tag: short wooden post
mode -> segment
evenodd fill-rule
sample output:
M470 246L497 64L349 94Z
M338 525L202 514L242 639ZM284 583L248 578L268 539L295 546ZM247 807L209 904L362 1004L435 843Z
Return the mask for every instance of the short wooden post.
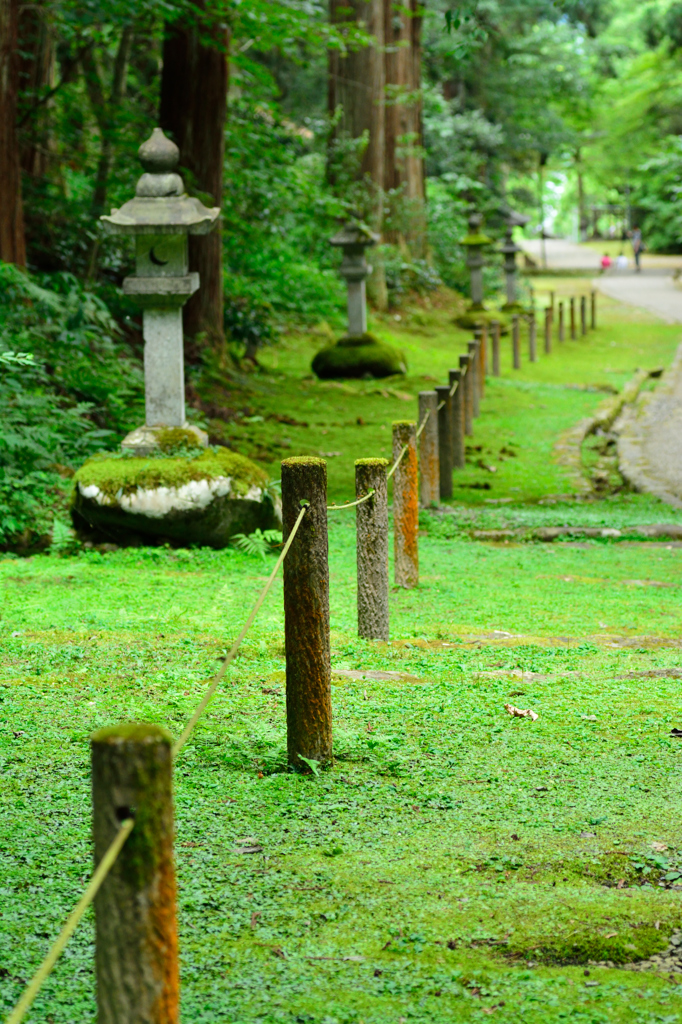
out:
M357 557L357 590L358 636L366 639L389 640L388 561L388 525L387 476L388 460L381 458L367 458L355 461L356 498L362 498L373 489L374 494L366 501L356 507Z
M551 290L549 294L550 294L550 307L553 315L554 312L555 306L555 291Z
M558 338L559 342L563 342L565 339L564 308L564 302L559 300L558 307Z
M438 505L440 497L439 476L439 450L438 427L438 397L434 390L419 392L419 410L418 421L420 426L424 423L419 441L420 506L424 508Z
M416 423L409 421L398 421L393 423L393 459L397 458L403 448L407 445L407 450L394 474L393 499L394 534L394 579L397 586L412 588L418 584L419 576L418 553L418 477L415 435L416 431Z
M452 399L449 385L436 386L437 405L441 408L438 409L438 442L439 464L439 492L441 498L451 498L453 493L452 474L453 463L452 458Z
M544 350L546 354L550 354L552 350L552 312L551 307L546 307L544 319Z
M501 325L498 320L491 321L492 335L492 372L493 376L500 376L500 343Z
M596 330L597 322L597 311L596 306L597 294L594 289L591 293L591 328Z
M452 463L453 469L463 468L465 464L465 450L464 433L465 429L464 414L464 383L461 370L451 369L449 373L450 392L456 384L452 397L452 413L451 417L452 429Z
M479 360L480 344L480 339L475 339L468 343L468 353L470 357L468 375L470 375L471 401L472 399L472 417L478 417L480 410Z
M304 769L300 756L325 764L332 756L331 669L330 660L328 536L327 529L327 463L316 457L292 457L281 462L283 536L286 541L303 507L307 504L307 511L284 561L283 576L288 761L293 768Z
M571 296L570 301L570 336L571 340L576 340L576 321L575 298Z
M521 365L520 358L520 317L516 313L512 318L512 338L513 368L516 369L520 369Z
M125 724L100 730L91 736L93 823L95 863L99 863L115 837L121 822L132 816L136 823L95 898L95 961L96 965L98 1020L104 1024L179 1024L179 986L175 872L173 854L173 827L171 734L152 724Z
M536 328L536 322L534 312L529 315L528 328L529 356L529 361L534 363L537 359Z
M462 398L464 413L464 422L465 436L473 436L473 405L471 363L471 357L468 353L459 357L460 370L462 374L463 385L463 391Z

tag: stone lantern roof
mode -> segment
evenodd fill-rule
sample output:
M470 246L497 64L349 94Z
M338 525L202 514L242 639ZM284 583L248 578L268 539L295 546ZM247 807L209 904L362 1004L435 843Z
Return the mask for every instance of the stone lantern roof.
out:
M376 245L380 240L380 236L374 232L366 225L358 219L350 219L329 241L332 246L347 247L358 247L362 248Z
M137 182L135 198L128 201L119 209L112 209L111 215L103 215L100 219L110 232L120 234L187 234L200 235L209 233L214 227L220 212L220 208L206 208L198 198L187 196L182 179L175 169L179 159L179 148L157 126L148 140L141 145L137 153L145 171Z

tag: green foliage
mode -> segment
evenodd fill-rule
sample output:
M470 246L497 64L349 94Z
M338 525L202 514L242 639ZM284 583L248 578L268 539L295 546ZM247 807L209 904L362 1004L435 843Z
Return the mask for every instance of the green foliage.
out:
M257 529L247 536L242 533L235 534L232 539L234 546L246 554L259 556L265 561L266 555L282 547L282 534L280 530L270 529L263 531Z

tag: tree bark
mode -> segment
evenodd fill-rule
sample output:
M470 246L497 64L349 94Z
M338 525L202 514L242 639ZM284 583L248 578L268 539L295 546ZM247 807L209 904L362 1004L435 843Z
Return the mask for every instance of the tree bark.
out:
M17 124L20 140L20 160L22 172L34 178L43 178L48 170L49 141L46 97L53 86L55 49L53 35L48 25L44 1L23 6L20 11L18 28L19 70L19 114Z
M20 155L17 127L18 78L19 74L18 29L19 0L0 0L0 261L26 266L26 250L21 186Z
M401 3L394 0L384 0L384 28L386 52L386 92L384 190L394 194L392 206L394 214L386 239L406 247L412 257L423 258L426 254L425 185L422 112L421 69L422 0L407 0Z
M382 228L385 163L385 118L384 17L383 0L330 0L330 19L333 24L352 22L362 27L374 40L372 45L342 54L337 50L329 50L328 107L333 126L328 153L328 179L340 189L348 184L344 179L348 174L367 185L367 215L374 229L380 232ZM386 284L381 257L378 253L373 260L374 269L367 282L368 295L371 301L381 309L387 308ZM354 164L347 151L349 142L365 138L366 142Z
M211 34L212 45L204 43L205 33L196 23L168 26L164 40L160 108L160 125L174 140L180 149L180 164L188 187L210 206L222 206L225 119L227 113L229 29L224 25L216 25ZM200 288L184 307L184 328L186 336L191 339L204 332L211 347L221 350L224 344L223 302L222 237L219 227L208 235L189 237L189 269L200 274ZM194 342L186 352L189 361L197 361L202 346Z

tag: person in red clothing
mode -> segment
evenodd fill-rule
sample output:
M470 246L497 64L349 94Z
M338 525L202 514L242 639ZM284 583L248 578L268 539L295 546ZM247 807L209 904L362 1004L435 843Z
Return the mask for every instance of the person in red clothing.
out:
M604 253L601 260L601 265L603 272L609 269L612 263L611 258L608 253Z

